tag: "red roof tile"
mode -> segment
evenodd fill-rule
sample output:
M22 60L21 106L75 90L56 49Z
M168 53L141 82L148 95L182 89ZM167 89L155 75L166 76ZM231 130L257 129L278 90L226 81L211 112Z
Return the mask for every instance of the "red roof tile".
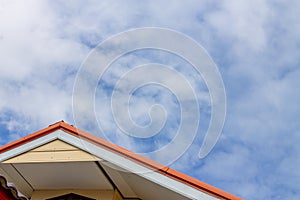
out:
M13 184L7 182L6 178L0 174L0 194L1 200L5 199L12 200L29 200L26 197L19 193L17 189L15 188Z

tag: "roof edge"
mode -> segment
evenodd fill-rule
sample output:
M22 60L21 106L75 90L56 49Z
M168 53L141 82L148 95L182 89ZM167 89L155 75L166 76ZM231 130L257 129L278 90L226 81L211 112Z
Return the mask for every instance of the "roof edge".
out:
M0 147L0 154L1 154L12 149L22 145L33 140L41 137L57 130L61 128L61 123L66 123L62 121L61 121L59 122L58 122L48 126L48 127L35 132L28 135L24 137L9 143Z
M62 121L50 125L46 128L40 130L29 135L12 142L0 147L0 154L7 151L22 145L26 143L36 139L44 136L57 130L63 130L68 133L86 140L95 144L103 147L113 152L126 157L150 169L158 172L171 178L181 182L206 193L213 196L223 199L233 199L235 200L242 199L220 189L189 176L168 167L158 163L140 155L114 144L88 133Z

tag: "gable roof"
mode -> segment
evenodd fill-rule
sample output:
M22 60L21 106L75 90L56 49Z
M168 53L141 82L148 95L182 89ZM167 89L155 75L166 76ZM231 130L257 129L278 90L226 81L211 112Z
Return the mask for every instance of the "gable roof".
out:
M165 166L130 151L121 147L104 140L88 133L62 121L51 125L48 127L24 137L20 139L0 147L0 156L14 149L18 148L35 140L39 139L48 135L58 130L61 130L71 135L93 144L97 146L105 149L113 153L123 157L146 168L157 172L162 175L184 184L193 188L220 199L242 199L220 189L205 183Z

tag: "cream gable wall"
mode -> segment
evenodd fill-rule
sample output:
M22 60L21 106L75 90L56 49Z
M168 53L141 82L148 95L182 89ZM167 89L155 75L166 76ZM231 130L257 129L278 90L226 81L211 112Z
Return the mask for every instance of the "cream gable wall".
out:
M36 148L22 154L9 159L2 162L3 163L32 163L39 162L37 163L44 162L64 162L87 161L97 161L101 160L101 159L90 154L82 150L58 139L53 141Z

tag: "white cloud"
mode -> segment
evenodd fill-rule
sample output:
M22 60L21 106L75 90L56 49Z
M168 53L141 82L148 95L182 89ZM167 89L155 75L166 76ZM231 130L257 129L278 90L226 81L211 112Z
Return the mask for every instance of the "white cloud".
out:
M0 1L0 119L10 132L9 140L12 140L63 118L72 123L72 89L75 76L80 64L93 46L107 37L130 28L146 26L160 26L182 31L191 36L204 45L219 66L225 83L228 101L228 110L224 133L213 152L203 161L198 161L197 154L204 135L199 135L190 150L174 164L176 168L228 191L248 199L299 199L299 158L299 105L300 97L299 86L299 62L300 50L299 5L298 1L221 1L190 1L183 3L178 1L170 2L153 1L145 3L134 1L127 2L65 1ZM107 104L102 104L97 107L105 113L99 116L104 126L116 131L115 142L139 150L136 144L118 132L110 115L105 114L107 110ZM202 83L198 84L199 77L185 67L181 72L191 80L191 85L206 93ZM124 69L118 68L106 79L115 82ZM129 56L124 62L136 63L148 60L141 58L136 62L135 56ZM136 118L144 114L144 109L138 104ZM165 141L157 141L158 147ZM207 101L207 95L203 100L204 105ZM164 104L169 98L162 98Z

